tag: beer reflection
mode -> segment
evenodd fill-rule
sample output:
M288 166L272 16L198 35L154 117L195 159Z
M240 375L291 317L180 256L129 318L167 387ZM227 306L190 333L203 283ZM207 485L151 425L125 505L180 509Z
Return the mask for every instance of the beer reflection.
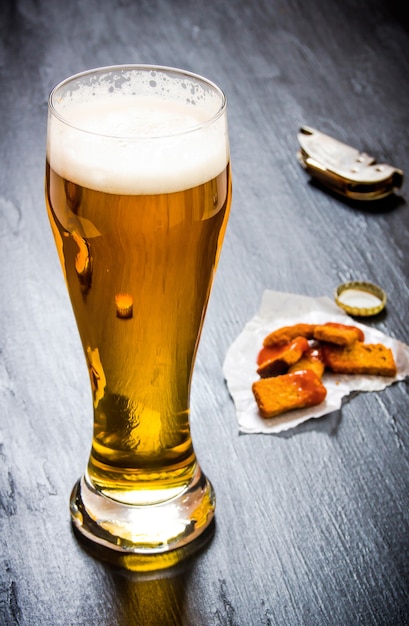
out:
M90 251L90 246L87 240L77 234L74 230L71 235L78 247L78 252L75 258L75 268L81 287L82 292L86 294L91 287L92 277L92 259Z
M67 207L73 214L77 215L81 204L82 188L74 183L70 181L64 181L64 187L66 199Z
M146 626L163 626L181 624L184 611L185 588L189 578L189 572L185 571L183 575L179 573L171 577L148 580L131 580L114 574L114 581L121 611L120 623L129 624L140 624Z
M124 554L107 549L87 539L73 525L73 530L82 548L91 556L104 564L106 568L106 574L110 575L114 587L112 593L115 598L114 606L110 606L111 611L117 613L110 616L114 623L149 626L163 626L181 624L184 612L185 596L190 574L197 565L200 558L206 550L215 532L215 522L213 521L205 532L193 542L182 548L161 554L151 555Z
M86 359L89 371L91 386L93 397L94 407L96 408L104 395L106 384L106 379L100 358L99 352L98 348L92 349L88 346L86 350Z
M117 317L124 319L128 319L132 317L133 313L133 298L130 294L126 293L120 293L115 296L115 300Z

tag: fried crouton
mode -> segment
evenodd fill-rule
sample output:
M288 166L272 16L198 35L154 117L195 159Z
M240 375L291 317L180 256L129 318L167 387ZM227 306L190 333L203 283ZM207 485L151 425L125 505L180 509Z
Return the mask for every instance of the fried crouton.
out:
M321 379L324 373L325 369L325 364L323 360L321 349L316 347L311 347L303 354L299 361L290 366L287 373L291 373L302 370L311 370Z
M276 346L283 345L291 341L297 337L303 337L307 339L312 339L315 325L311 324L299 323L294 325L282 327L272 332L264 338L263 346Z
M261 378L263 378L280 375L286 373L290 365L294 364L302 357L303 353L309 349L308 341L303 337L296 337L294 340L282 346L266 347L261 350L258 359L259 365L257 372Z
M343 346L352 344L356 341L364 341L364 334L362 330L355 326L341 324L337 323L329 322L322 325L316 325L313 332L314 339Z
M274 417L291 410L304 408L319 404L325 399L327 391L319 379L313 371L309 370L303 370L296 372L282 375L277 377L261 379L253 383L252 389L261 417L266 418Z
M345 374L374 375L392 377L396 376L397 370L392 350L382 344L366 344L359 341L347 346L339 346L328 344L323 344L322 349L323 359L327 367L335 373Z

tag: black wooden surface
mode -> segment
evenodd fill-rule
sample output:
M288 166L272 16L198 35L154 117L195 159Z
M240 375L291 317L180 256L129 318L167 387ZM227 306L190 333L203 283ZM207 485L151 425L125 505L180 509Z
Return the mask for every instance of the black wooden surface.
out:
M409 623L409 420L407 383L400 383L382 392L358 395L335 414L310 422L283 436L239 435L234 408L223 379L222 365L228 347L258 308L264 288L316 296L331 296L338 283L353 279L373 280L384 287L389 297L387 311L369 323L409 344L408 315L409 220L405 185L400 195L377 204L347 203L312 184L295 159L298 126L309 124L409 172L409 56L407 8L392 0L235 0L225 1L151 0L2 0L0 58L0 266L1 270L0 357L0 625L236 625L384 625ZM148 63L178 66L207 76L222 86L228 97L234 192L232 212L199 351L192 390L192 433L198 460L213 482L217 495L216 533L206 549L175 571L147 576L126 574L89 555L71 532L68 510L69 490L86 465L91 439L92 407L85 363L44 206L43 187L47 101L49 89L66 76L92 67L119 63Z

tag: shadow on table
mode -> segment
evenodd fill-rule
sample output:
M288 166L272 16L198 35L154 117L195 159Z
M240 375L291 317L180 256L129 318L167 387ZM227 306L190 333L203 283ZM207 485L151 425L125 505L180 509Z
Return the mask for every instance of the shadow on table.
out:
M390 213L406 205L406 202L405 198L397 193L393 193L386 197L375 200L357 200L346 197L333 191L315 179L311 179L307 182L311 187L323 192L340 204L360 212L373 215Z
M289 439L299 434L314 431L324 433L330 436L335 436L338 430L342 417L341 409L317 418L312 418L291 429L276 434L277 437Z
M351 393L343 399L341 407L337 410L326 414L318 418L312 418L287 431L280 432L276 435L282 438L290 438L298 434L314 431L326 434L330 436L335 436L337 432L342 419L342 408L361 392L357 391Z
M273 437L284 439L290 439L300 434L313 431L318 432L332 436L336 435L340 424L342 420L342 410L353 398L363 392L357 390L349 393L350 394L342 399L342 403L340 408L329 413L316 417L310 417L296 426L292 426L287 429L282 430L278 432L272 432L262 433L262 436ZM289 411L287 416L282 416L283 421L285 418L289 424L293 419ZM239 437L247 437L252 436L252 433L239 432Z

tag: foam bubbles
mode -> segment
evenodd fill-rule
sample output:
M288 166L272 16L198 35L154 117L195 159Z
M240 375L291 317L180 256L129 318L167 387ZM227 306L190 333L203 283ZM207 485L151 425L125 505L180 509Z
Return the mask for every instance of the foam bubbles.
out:
M168 100L164 97L142 96L111 90L100 95L96 92L92 98L78 97L65 98L58 106L58 116L51 112L49 118L47 153L51 167L65 178L83 186L111 193L136 194L167 193L190 188L214 178L226 167L229 158L226 119L225 113L215 118L210 124L206 121L213 116L206 107L184 100Z

